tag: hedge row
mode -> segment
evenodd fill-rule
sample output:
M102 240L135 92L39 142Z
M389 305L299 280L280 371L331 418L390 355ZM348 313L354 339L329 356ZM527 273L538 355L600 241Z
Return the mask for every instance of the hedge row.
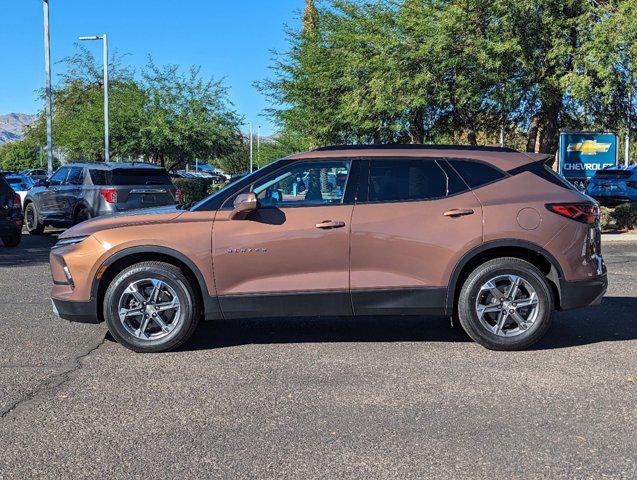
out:
M212 181L205 179L177 178L172 180L176 188L182 192L182 202L186 204L197 202L207 197L209 188L213 185Z
M637 229L637 202L620 204L613 209L605 207L601 207L601 225L603 230L610 228L615 228L621 230Z

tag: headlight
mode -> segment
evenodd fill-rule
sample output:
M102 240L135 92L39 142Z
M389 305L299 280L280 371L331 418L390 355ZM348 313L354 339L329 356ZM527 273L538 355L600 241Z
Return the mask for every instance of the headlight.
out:
M51 249L55 249L79 243L89 237L87 236L79 236L77 237L72 237L60 239Z

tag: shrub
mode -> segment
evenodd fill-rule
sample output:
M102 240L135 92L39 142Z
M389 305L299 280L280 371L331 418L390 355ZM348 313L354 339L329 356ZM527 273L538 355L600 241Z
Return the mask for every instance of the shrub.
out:
M209 180L203 179L181 178L177 178L172 180L176 188L182 192L182 203L187 204L197 202L205 198L209 195L208 190L212 182Z
M617 206L611 216L615 219L618 229L630 229L637 228L637 201L632 203L628 203Z
M607 207L602 206L600 207L601 217L601 226L602 230L607 230L610 226L610 225L613 220L612 214L612 210Z

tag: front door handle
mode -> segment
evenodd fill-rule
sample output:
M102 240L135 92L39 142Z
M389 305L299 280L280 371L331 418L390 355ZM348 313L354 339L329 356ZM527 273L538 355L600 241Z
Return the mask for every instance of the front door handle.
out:
M462 216L471 215L475 213L473 209L453 209L445 212L444 211L444 216L451 217L458 217Z
M341 228L345 226L345 222L339 221L324 220L323 222L319 223L316 224L316 228L323 229L328 229Z

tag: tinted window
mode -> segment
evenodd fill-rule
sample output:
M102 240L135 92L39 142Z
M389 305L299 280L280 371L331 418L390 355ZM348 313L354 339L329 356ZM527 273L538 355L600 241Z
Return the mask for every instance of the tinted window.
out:
M509 175L516 175L525 172L530 172L558 186L571 190L577 191L577 188L563 177L549 167L544 161L540 161L521 166L509 171Z
M170 178L164 169L158 169L142 168L138 169L124 168L118 168L120 169L115 169L110 172L111 180L110 184L115 186L122 185L171 185L172 183Z
M470 188L477 188L483 185L493 182L502 178L505 176L502 172L495 168L482 162L459 160L449 160L451 164L456 170L467 184Z
M89 171L92 183L97 186L111 185L114 186L139 185L172 185L172 181L166 171L162 169L141 168L137 169L127 168L120 168L112 170L103 170L93 169Z
M350 170L351 162L343 161L318 161L316 162L299 162L278 171L251 185L248 189L256 194L261 205L268 206L304 206L342 204Z
M60 168L51 178L49 182L51 186L52 185L61 185L65 181L69 171L69 168Z
M90 169L89 172L93 185L100 186L108 185L107 176L108 170L100 170Z
M73 167L72 169L71 167L69 174L67 178L66 183L72 185L81 185L83 182L83 169L78 167Z
M5 177L8 183L12 185L18 185L22 183L22 179L18 177Z
M423 200L444 197L447 193L447 176L434 160L409 159L397 160L370 160L369 201L376 202Z

